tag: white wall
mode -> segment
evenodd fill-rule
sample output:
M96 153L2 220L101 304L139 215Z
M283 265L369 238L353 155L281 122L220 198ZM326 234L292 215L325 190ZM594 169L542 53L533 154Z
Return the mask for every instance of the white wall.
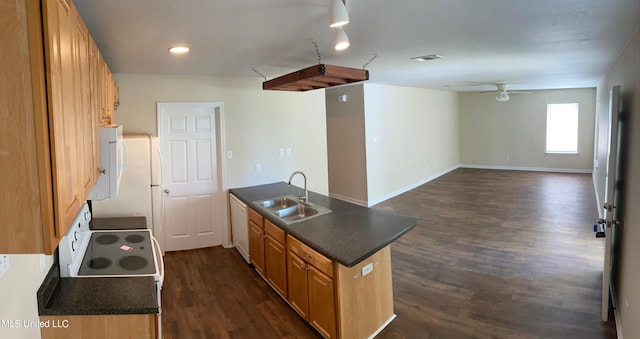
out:
M0 279L0 322L5 321L18 322L20 327L12 328L0 325L0 338L25 339L31 339L40 338L40 328L26 327L24 322L34 321L39 319L36 293L53 263L53 256L47 256L40 254L27 254L25 255L9 255L10 268Z
M621 110L628 114L627 126L629 139L626 154L626 174L621 183L624 188L623 194L624 206L622 214L622 225L616 226L613 258L615 265L614 274L612 283L614 288L618 317L618 332L622 334L624 338L640 338L640 290L637 285L640 280L640 210L636 207L640 205L640 177L636 174L640 173L640 32L637 32L603 79L598 89L598 125L597 134L598 146L596 151L597 167L594 171L594 179L599 197L604 204L604 196L608 142L607 138L608 130L608 121L609 89L615 85L620 85L622 101Z
M513 94L508 102L499 102L494 99L495 95L474 93L460 93L460 160L461 166L564 171L571 172L591 172L593 165L593 156L596 90L591 89L570 89L533 91L528 94ZM565 102L579 102L579 118L578 155L545 154L546 140L546 103L562 103Z
M407 191L433 179L457 167L459 162L458 149L458 101L456 93L423 89L365 83L326 90L328 152L329 162L329 183L331 195L356 203L370 206ZM338 102L338 97L347 94L347 103Z
M375 204L419 186L457 167L459 163L458 108L458 97L456 93L423 89L375 84L364 84L366 137L367 187L369 204Z
M367 180L365 130L364 90L362 85L354 85L326 90L326 111L328 159L329 191L332 197L336 197L366 206L368 199L367 186ZM347 95L347 102L338 102L338 95Z
M226 78L202 76L140 75L116 74L115 78L120 88L120 105L115 115L115 122L124 125L124 134L136 134L143 133L157 135L157 121L156 102L212 101L224 103L225 148L233 152L233 159L227 159L227 188L242 187L287 180L293 171L302 170L307 176L309 189L324 194L328 194L324 90L301 92L263 91L261 78ZM292 156L279 157L278 148L292 148ZM257 173L254 166L261 163L262 171ZM302 181L295 180L295 184L302 185Z

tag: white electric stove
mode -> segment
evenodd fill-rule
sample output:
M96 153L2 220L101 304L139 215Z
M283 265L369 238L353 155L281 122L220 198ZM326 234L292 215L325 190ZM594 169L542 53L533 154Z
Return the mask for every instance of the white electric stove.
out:
M96 277L107 277L112 278L127 277L153 276L156 283L159 310L161 303L161 290L164 278L164 266L162 252L157 241L149 229L113 230L91 230L89 226L91 215L88 205L85 203L59 244L59 254L60 276L77 278ZM158 319L158 332L161 338L161 330L160 319Z

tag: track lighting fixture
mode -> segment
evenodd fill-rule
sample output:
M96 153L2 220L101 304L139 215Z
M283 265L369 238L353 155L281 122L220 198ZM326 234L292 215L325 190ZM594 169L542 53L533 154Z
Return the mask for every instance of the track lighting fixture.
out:
M349 47L350 43L348 37L342 27L338 27L336 30L335 39L335 50L340 51L345 49Z
M331 0L330 11L330 27L334 28L343 26L349 23L349 18L346 6L343 0Z

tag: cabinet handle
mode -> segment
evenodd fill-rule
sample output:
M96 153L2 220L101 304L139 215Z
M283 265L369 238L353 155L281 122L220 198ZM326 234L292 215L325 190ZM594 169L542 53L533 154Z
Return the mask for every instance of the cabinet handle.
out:
M97 169L98 173L105 174L106 174L106 169L98 169L100 168Z

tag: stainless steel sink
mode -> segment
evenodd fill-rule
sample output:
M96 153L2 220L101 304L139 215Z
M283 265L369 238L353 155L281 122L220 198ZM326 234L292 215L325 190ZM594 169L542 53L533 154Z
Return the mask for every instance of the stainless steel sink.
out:
M315 209L310 207L303 204L299 204L296 206L292 206L285 208L276 211L276 216L283 218L295 216L299 218L303 218L313 216L319 212Z
M282 197L281 197L265 200L259 202L259 205L267 209L283 209L288 207L297 206L297 201L285 196L284 196Z
M287 195L258 201L254 201L262 210L275 217L287 224L291 224L329 213L332 211L326 207L306 202L301 202L297 201L297 197L292 195Z

